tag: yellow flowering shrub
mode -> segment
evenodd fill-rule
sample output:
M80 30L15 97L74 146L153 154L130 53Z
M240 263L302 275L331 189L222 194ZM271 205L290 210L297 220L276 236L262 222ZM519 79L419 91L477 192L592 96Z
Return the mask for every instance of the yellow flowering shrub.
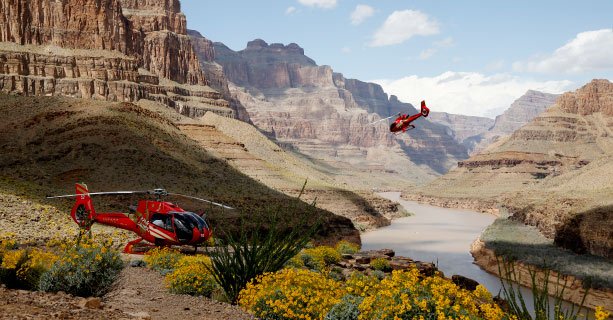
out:
M69 241L61 245L66 247L63 253L47 272L43 274L40 280L39 287L40 291L49 291L53 292L62 291L75 295L87 297L92 296L102 296L111 290L121 271L124 265L120 255L116 250L112 249L112 243L107 241L96 241L92 239L83 239L81 243L69 246L71 242Z
M599 306L597 308L596 306L594 317L595 315L595 320L605 320L609 318L610 314L607 310L606 312L603 307Z
M151 269L162 272L167 272L175 269L180 260L182 259L183 255L177 251L171 248L165 247L156 247L146 253L143 259Z
M374 270L387 271L391 271L392 268L391 267L390 263L387 259L383 258L376 258L372 260L371 259L370 265Z
M378 286L375 294L366 297L359 307L360 314L358 319L433 319L433 317L437 319L510 319L495 303L484 303L480 301L483 297L487 298L483 288L475 293L459 288L450 280L436 276L420 279L418 271L413 268L405 271L394 271L391 276L382 280Z
M323 319L330 309L339 302L346 293L341 283L333 280L320 273L307 270L290 268L281 270L276 273L269 273L259 276L251 282L240 292L238 303L257 317L265 319Z
M288 262L288 266L297 267L303 266L313 270L323 271L327 267L335 263L338 263L341 259L341 254L335 249L331 247L327 246L320 246L318 247L305 249L301 251L298 255Z
M42 274L49 269L58 258L55 254L38 249L17 249L17 244L12 240L2 240L0 247L0 283L3 283L10 288L29 289L37 289L39 280Z
M369 276L364 274L360 272L353 272L347 279L345 282L345 289L350 295L365 297L365 296L375 294L380 281L376 276Z
M183 256L176 265L174 271L166 275L165 280L167 288L173 293L210 297L217 285L213 277L206 267L211 265L210 258L205 256Z
M358 245L345 240L341 240L336 244L335 249L341 254L352 254L356 253L361 249Z

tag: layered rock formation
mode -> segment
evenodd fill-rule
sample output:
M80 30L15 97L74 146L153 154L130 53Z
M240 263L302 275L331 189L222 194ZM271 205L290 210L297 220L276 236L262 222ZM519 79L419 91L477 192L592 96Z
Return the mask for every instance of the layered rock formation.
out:
M528 90L524 95L519 98L502 114L496 117L494 124L486 131L476 135L468 137L463 140L463 144L469 149L471 154L476 154L483 150L492 144L511 134L524 125L528 123L544 111L555 103L559 95L545 93L533 90Z
M192 30L187 31L191 39L195 50L199 58L201 67L207 77L207 82L209 86L221 93L223 99L230 102L230 106L234 112L236 118L242 121L250 123L251 121L248 113L245 108L237 98L231 94L227 78L221 65L215 62L215 49L212 41L201 35L198 31Z
M613 186L610 182L613 178L613 119L611 111L613 107L613 84L606 80L595 80L576 91L565 94L551 107L506 139L465 161L460 162L457 168L422 189L425 195L438 196L442 195L458 199L466 198L497 202L507 208L514 218L535 226L547 237L556 238L556 242L579 252L585 252L608 257L613 256L613 213Z
M410 180L413 184L430 180L436 175L445 172L458 161L467 157L467 151L450 136L448 128L421 120L417 122L417 129L406 135L391 135L385 122L368 125L372 122L395 113L413 113L418 112L409 104L402 103L393 96L389 98L379 85L352 79L345 79L341 73L335 73L330 66L319 66L311 59L304 55L304 50L296 44L268 44L262 40L258 39L248 43L246 49L236 52L220 43L215 43L215 61L220 64L231 83L230 89L246 108L254 124L284 145L293 147L299 152L338 168L353 170L369 170L370 176L382 176L389 175L390 179Z
M490 130L494 126L495 120L486 117L470 116L446 113L444 112L431 112L428 118L432 122L444 125L448 127L452 130L452 134L456 141L465 145L470 148L471 144L466 141L468 138L480 135Z
M180 11L179 0L156 1L116 0L85 0L53 1L47 0L17 1L1 0L0 8L0 92L30 95L59 95L109 101L136 101L142 99L154 100L169 106L186 115L198 116L209 110L230 116L232 112L228 104L216 90L208 87L197 56L187 35L185 17Z

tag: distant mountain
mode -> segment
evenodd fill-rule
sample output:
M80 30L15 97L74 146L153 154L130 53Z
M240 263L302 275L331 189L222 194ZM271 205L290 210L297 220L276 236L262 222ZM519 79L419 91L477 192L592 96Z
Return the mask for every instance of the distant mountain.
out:
M431 112L428 118L432 122L444 125L450 128L456 141L463 144L467 138L479 135L486 132L491 129L495 122L495 120L486 117L470 116L446 113L447 112Z
M230 89L249 113L250 118L257 127L284 145L290 146L307 157L321 161L337 169L342 168L370 176L370 183L377 179L388 187L394 187L393 180L408 181L412 184L423 183L445 172L459 161L468 157L467 149L452 138L446 126L422 120L416 122L417 128L407 134L393 135L389 133L389 125L384 121L374 125L368 124L384 117L398 113L417 113L416 109L410 104L401 102L394 96L389 97L379 85L354 79L346 79L342 74L334 72L330 66L318 66L315 61L304 55L304 50L296 44L270 44L258 39L248 43L246 49L236 52L221 43L215 42L215 61L223 66L224 73L230 82ZM350 179L353 184L357 179Z
M498 141L502 138L511 134L518 129L531 121L546 109L554 104L559 95L545 93L533 90L528 90L524 95L519 98L502 114L496 117L495 121L492 127L487 131L467 138L463 140L464 145L470 150L470 154L474 154L478 153L489 146L489 145Z
M574 92L564 93L555 104L506 138L499 141L485 150L458 164L458 168L454 169L421 189L424 195L456 199L474 199L480 201L494 201L506 207L519 220L537 227L547 236L555 239L558 244L580 252L585 252L613 258L613 183L613 95L613 84L607 80L594 80ZM518 122L505 121L515 126Z

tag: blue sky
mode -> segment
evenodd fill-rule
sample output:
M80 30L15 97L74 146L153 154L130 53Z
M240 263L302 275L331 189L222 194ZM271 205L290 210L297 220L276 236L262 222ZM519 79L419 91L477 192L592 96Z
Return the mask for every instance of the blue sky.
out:
M373 1L329 0L219 1L182 0L182 10L187 16L189 28L198 30L209 39L222 42L234 50L243 50L249 40L260 38L269 43L296 43L305 49L305 54L321 65L328 65L346 77L380 83L388 94L395 94L403 101L415 104L425 98L435 110L464 114L493 116L529 89L557 93L575 89L595 78L613 79L613 0L577 1L480 1L434 0L412 1L385 0Z

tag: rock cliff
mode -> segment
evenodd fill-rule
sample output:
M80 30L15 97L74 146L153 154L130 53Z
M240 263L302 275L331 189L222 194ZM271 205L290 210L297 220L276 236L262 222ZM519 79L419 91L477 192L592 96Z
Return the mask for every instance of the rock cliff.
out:
M445 126L418 119L417 128L408 134L395 136L389 133L388 123L383 122L373 125L369 123L396 113L417 113L412 105L399 102L395 96L389 97L379 85L354 79L346 79L342 74L334 72L330 66L320 66L304 54L304 50L296 44L269 44L259 39L248 43L246 49L236 52L221 43L215 43L215 61L221 65L231 84L230 88L247 110L253 123L270 136L306 155L337 167L348 164L351 170L368 168L372 173L410 180L412 184L424 182L446 171L458 161L467 158L466 149L454 140Z
M158 1L114 0L76 0L60 1L42 0L22 1L0 0L0 91L28 95L59 95L99 100L132 102L142 99L158 101L184 114L194 116L201 115L208 110L231 116L232 111L220 93L208 86L190 39L187 35L185 17L180 11L179 0Z
M201 35L198 31L192 30L187 30L188 34L190 37L194 48L198 56L202 70L203 70L207 77L207 81L208 85L217 91L222 95L223 99L229 101L231 107L234 112L236 118L247 123L251 123L248 112L238 99L230 92L228 81L222 66L215 61L215 49L212 41Z
M483 150L492 144L511 134L524 125L528 123L544 111L555 103L559 95L545 93L533 90L528 90L524 95L519 98L502 114L496 117L494 124L488 130L475 135L468 137L463 140L463 144L469 149L471 154L476 154Z

